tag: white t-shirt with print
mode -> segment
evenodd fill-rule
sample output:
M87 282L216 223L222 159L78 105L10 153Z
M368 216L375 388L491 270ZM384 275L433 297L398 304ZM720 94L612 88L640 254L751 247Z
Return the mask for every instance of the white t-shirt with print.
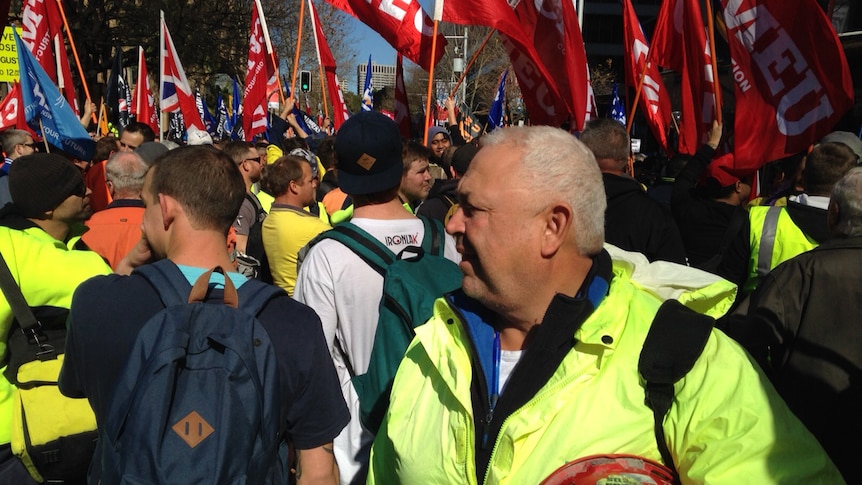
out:
M335 453L342 484L350 483L360 474L364 484L373 435L363 428L359 420L359 399L350 382L350 375L343 356L336 346L336 339L357 374L363 374L368 367L379 315L378 309L383 289L383 278L351 250L337 241L327 239L319 242L309 251L299 271L293 297L314 309L320 317L325 337L339 377L344 397L351 412L351 421L334 442ZM386 220L355 218L350 221L377 239L398 255L406 246L421 246L424 234L423 222L417 218ZM453 238L447 234L444 257L456 262L460 261Z

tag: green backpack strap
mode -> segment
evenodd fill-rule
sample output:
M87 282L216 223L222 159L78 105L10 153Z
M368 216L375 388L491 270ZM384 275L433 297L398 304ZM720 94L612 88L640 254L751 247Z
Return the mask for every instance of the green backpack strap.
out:
M445 231L441 222L437 220L433 220L423 216L416 216L423 221L424 229L424 233L422 247L427 254L444 257L445 241Z
M715 322L713 318L695 312L689 309L676 300L667 300L660 307L653 321L645 341L639 358L638 369L645 382L645 403L653 412L656 443L665 465L673 471L676 483L679 482L678 474L666 442L662 423L674 400L674 385L689 372L703 351Z
M381 275L384 275L388 266L395 262L397 259L396 255L387 247L378 240L364 230L350 222L346 222L338 225L320 235L317 239L333 239L345 245L370 266Z

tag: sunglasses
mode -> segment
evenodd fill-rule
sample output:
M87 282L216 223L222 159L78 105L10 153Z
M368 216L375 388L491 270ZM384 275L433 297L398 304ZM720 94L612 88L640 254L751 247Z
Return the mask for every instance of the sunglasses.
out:
M34 143L20 143L20 145L29 147L35 150L37 150L38 149L40 145L38 143L32 142Z
M245 161L253 161L259 163L261 163L261 160L262 156L259 156L255 158L246 158Z

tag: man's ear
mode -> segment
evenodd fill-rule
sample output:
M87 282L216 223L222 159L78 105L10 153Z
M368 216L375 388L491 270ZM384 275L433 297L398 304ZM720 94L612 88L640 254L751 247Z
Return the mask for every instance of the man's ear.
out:
M561 248L568 238L573 221L573 210L568 204L561 202L557 202L545 209L541 215L543 224L542 245L541 251L543 257L549 257L553 255Z
M173 222L175 220L178 203L174 198L161 193L158 194L160 211L162 216L164 229L167 230Z

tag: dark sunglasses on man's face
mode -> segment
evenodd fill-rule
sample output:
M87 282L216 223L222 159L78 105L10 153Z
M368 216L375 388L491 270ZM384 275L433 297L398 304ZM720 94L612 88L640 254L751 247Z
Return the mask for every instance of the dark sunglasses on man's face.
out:
M20 145L29 147L35 150L38 150L39 146L39 144L34 142L32 143L21 143Z

